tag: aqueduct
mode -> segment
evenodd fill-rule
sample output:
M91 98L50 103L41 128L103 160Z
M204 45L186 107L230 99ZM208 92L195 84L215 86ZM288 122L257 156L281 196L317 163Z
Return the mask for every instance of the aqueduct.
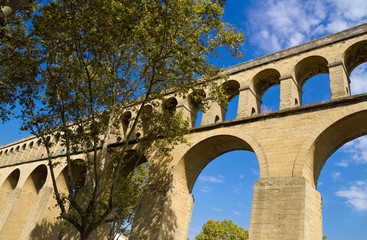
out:
M322 238L322 202L320 193L316 189L317 180L323 166L330 155L343 144L367 133L367 94L351 96L349 75L354 68L367 61L367 23L359 26L225 69L225 73L230 76L228 81L224 83L230 98L240 95L236 120L225 121L226 106L220 105L214 101L210 103L210 109L204 113L201 126L193 128L187 138L191 145L182 144L176 147L170 157L158 158L147 156L150 172L149 183L144 192L138 207L130 239L135 240L186 240L194 201L191 192L198 175L207 164L219 155L234 150L246 150L254 152L258 158L260 170L260 179L255 183L250 226L250 240L288 239L313 240ZM35 137L28 137L0 147L0 239L37 239L37 235L31 235L37 227L56 222L57 209L53 208L52 187L43 148ZM302 105L302 87L309 78L320 73L328 73L330 81L331 99L327 101L308 105ZM269 87L280 84L280 110L268 113L260 113L262 95ZM180 99L169 98L190 122L194 124L199 107L189 97ZM55 144L53 148L55 159L62 158L63 150L57 139L54 139ZM61 185L64 181L62 170L64 166L60 166L57 173ZM123 128L129 127L130 112L124 118Z

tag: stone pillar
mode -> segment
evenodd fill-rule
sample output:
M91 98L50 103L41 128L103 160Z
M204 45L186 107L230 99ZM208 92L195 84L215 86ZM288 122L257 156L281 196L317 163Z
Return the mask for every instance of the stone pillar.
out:
M9 150L8 153L7 153L5 158L4 161L6 164L7 165L11 165L12 163L11 164L10 160L12 156L12 152L11 154Z
M331 95L331 99L336 99L348 96L350 96L350 80L348 75L342 62L337 62L328 65L329 71L330 83Z
M208 108L206 112L203 113L202 122L201 120L201 125L206 125L215 123L219 122L224 121L225 115L227 109L221 105L217 102L209 100L208 104Z
M21 193L21 189L17 188L15 188L11 193L6 203L4 208L1 213L0 218L0 233L9 216L10 213L13 208L15 203L19 197L20 193Z
M62 220L59 220L58 217L61 213L60 207L57 203L53 187L50 182L48 185L41 189L38 195L35 203L32 210L25 227L20 238L18 239L57 239L60 233ZM67 181L63 172L61 172L57 177L56 182L58 189L59 193L67 195L68 193ZM65 239L77 239L73 234L77 231L71 227L69 227L66 232ZM94 239L103 239L97 237ZM65 226L69 226L68 224Z
M7 176L9 177L5 180L0 189L0 213L2 212L5 206L6 205L9 198L13 191L13 189L15 186L13 187L11 183L10 176ZM1 216L0 218L1 220Z
M41 239L44 238L49 237L51 230L56 231L56 235L59 232L55 230L51 223L47 224L45 222L45 226L37 226L37 229L35 229L36 225L36 224L40 219L44 212L50 210L46 207L48 206L48 201L52 196L53 192L53 188L51 187L45 187L40 190L30 212L30 213L26 222L19 238L19 240L35 239L36 238L33 232L31 231L36 230L40 231L39 230L39 228L43 228L43 235L38 236L40 240Z
M19 239L21 233L27 221L29 215L32 209L37 197L38 193L37 183L39 182L33 180L36 176L37 173L33 172L27 179L23 185L21 189L15 188L12 193L4 210L1 216L1 224L3 224L0 232L0 239ZM5 212L6 209L8 209L8 202L9 204L9 212ZM5 222L3 223L3 217L6 218Z
M293 107L302 105L301 104L302 96L302 90L298 84L292 76L285 76L280 79L280 103L279 110Z
M27 146L25 149L24 148L21 156L21 160L23 161L26 160L28 156L30 151L29 150Z
M254 187L251 222L250 225L250 240L276 240L280 239L285 240L322 240L322 220L321 197L320 193L303 177L279 177L258 179Z
M190 124L192 123L191 118L191 111L188 102L188 98L184 99L180 98L182 99L178 99L178 103L176 107L176 111L180 113L181 113L183 119L187 120Z
M238 105L237 118L241 118L251 116L255 114L259 114L260 112L261 100L257 95L251 88L247 87L239 89L239 101Z
M163 183L157 184L149 184L144 191L141 199L137 208L129 239L130 240L156 240L160 239L183 240L187 239L194 200L192 195L185 190L175 187L171 184Z
M40 146L35 146L39 143L36 142L30 151L28 156L26 160L32 160L40 157L39 155L38 157L40 150L41 152L42 144L38 145Z

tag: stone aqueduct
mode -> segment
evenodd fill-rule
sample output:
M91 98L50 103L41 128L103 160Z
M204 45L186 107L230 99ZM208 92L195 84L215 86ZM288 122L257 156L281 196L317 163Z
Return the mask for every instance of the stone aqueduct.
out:
M323 166L330 155L343 144L355 138L367 134L367 94L350 96L350 83L349 76L352 70L360 64L367 61L367 23L359 26L266 56L231 67L225 70L230 77L225 87L232 96L239 95L239 101L236 120L225 121L226 107L211 101L209 110L204 113L201 126L192 129L187 138L192 145L180 145L175 148L169 158L158 158L146 155L150 170L150 179L138 207L130 239L137 240L185 240L187 236L194 200L191 192L197 178L204 167L217 156L233 150L246 150L254 152L257 156L260 169L260 179L256 182L254 187L250 229L250 240L288 239L313 240L322 238L322 202L320 193L316 189L317 180ZM0 147L0 239L44 239L41 228L56 222L55 218L58 214L52 194L52 186L42 145L35 137L28 137ZM331 100L303 106L301 102L303 85L311 77L320 73L328 73L330 78ZM260 115L261 97L269 87L280 84L280 110ZM181 111L194 124L198 108L189 98L177 99L176 111ZM62 159L63 150L55 138L54 155L55 159ZM62 164L57 171L59 184L65 183ZM47 238L56 239L51 230Z

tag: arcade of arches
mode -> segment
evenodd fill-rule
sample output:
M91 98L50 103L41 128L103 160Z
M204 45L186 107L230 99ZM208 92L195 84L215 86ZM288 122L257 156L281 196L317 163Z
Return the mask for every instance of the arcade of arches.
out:
M320 194L316 189L316 183L321 170L329 156L343 144L355 138L367 134L367 93L351 96L349 77L354 68L367 61L367 23L353 28L229 68L224 71L229 77L229 81L222 83L230 99L238 96L237 118L226 122L227 106L211 101L209 110L204 113L199 127L193 128L187 138L189 143L176 146L169 157L156 156L152 153L146 156L150 168L149 182L140 201L132 228L131 240L152 240L163 239L183 240L187 237L193 204L192 189L197 178L204 167L217 156L233 150L245 150L254 152L259 160L260 178L254 186L250 226L250 240L292 239L307 240L322 239L322 203ZM50 179L43 157L44 151L35 138L31 137L0 147L0 181L2 194L0 198L0 236L8 237L10 226L14 226L16 219L20 219L16 239L28 239L34 227L45 219L49 219L47 207L52 203ZM307 105L302 105L302 88L309 78L322 73L329 73L331 100ZM196 97L179 98L172 100L172 96L167 96L169 109L181 112L194 127L198 111L201 107L200 97L209 99L209 92L192 92ZM262 98L268 88L280 84L279 111L260 114ZM129 122L135 113L130 112L123 116L121 135L130 127ZM56 143L54 147L55 157L62 154L62 146ZM24 212L20 213L19 206L27 201L29 206ZM137 129L137 133L144 134L144 129Z

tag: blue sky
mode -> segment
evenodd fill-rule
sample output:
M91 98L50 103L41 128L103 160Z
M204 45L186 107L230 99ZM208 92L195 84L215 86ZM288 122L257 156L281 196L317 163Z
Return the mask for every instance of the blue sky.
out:
M243 48L245 55L243 59L224 58L215 61L220 66L229 66L259 57L355 26L367 22L367 0L318 0L312 1L290 0L262 0L258 1L240 0L227 0L224 19L244 32L247 40ZM365 240L367 235L367 137L361 137L344 145L331 156L326 163L319 177L317 189L322 194L323 202L323 232L332 240ZM253 185L259 177L259 169L256 156L253 152L235 151L223 155L214 160L203 170L195 184L193 191L195 202L189 233L189 239L193 240L200 231L203 224L209 219L221 220L225 218L249 230ZM304 86L302 99L303 105L318 102L330 100L329 78L327 74L320 74L309 79ZM367 64L363 63L353 71L351 77L351 88L352 94L367 93ZM267 109L273 111L279 109L279 85L271 88L265 93L262 100ZM231 119L236 115L236 98L229 108Z
M240 59L226 57L214 61L219 65L226 67L259 57L324 36L367 22L367 0L316 0L312 1L292 0L227 0L224 19L245 33L247 40L243 48L245 54L244 58ZM317 188L321 192L323 199L323 222L324 234L328 235L331 240L365 240L367 235L366 225L367 221L367 137L362 137L346 144L342 147L329 158L320 175ZM259 169L257 159L254 153L243 151L235 151L223 155L212 161L201 173L194 187L193 194L195 198L195 202L189 234L189 239L193 240L195 235L199 233L204 222L210 219L221 220L226 218L249 230L253 184L259 177ZM307 81L304 87L303 104L330 100L330 92L327 74L316 76ZM5 124L0 125L0 146L29 135L18 130L18 120L13 120ZM351 76L352 84L352 94L367 93L367 64L362 64L354 70ZM266 108L274 111L278 109L279 99L279 86L274 86L264 94L263 101ZM236 113L236 98L230 103L229 112L230 118L234 118Z

